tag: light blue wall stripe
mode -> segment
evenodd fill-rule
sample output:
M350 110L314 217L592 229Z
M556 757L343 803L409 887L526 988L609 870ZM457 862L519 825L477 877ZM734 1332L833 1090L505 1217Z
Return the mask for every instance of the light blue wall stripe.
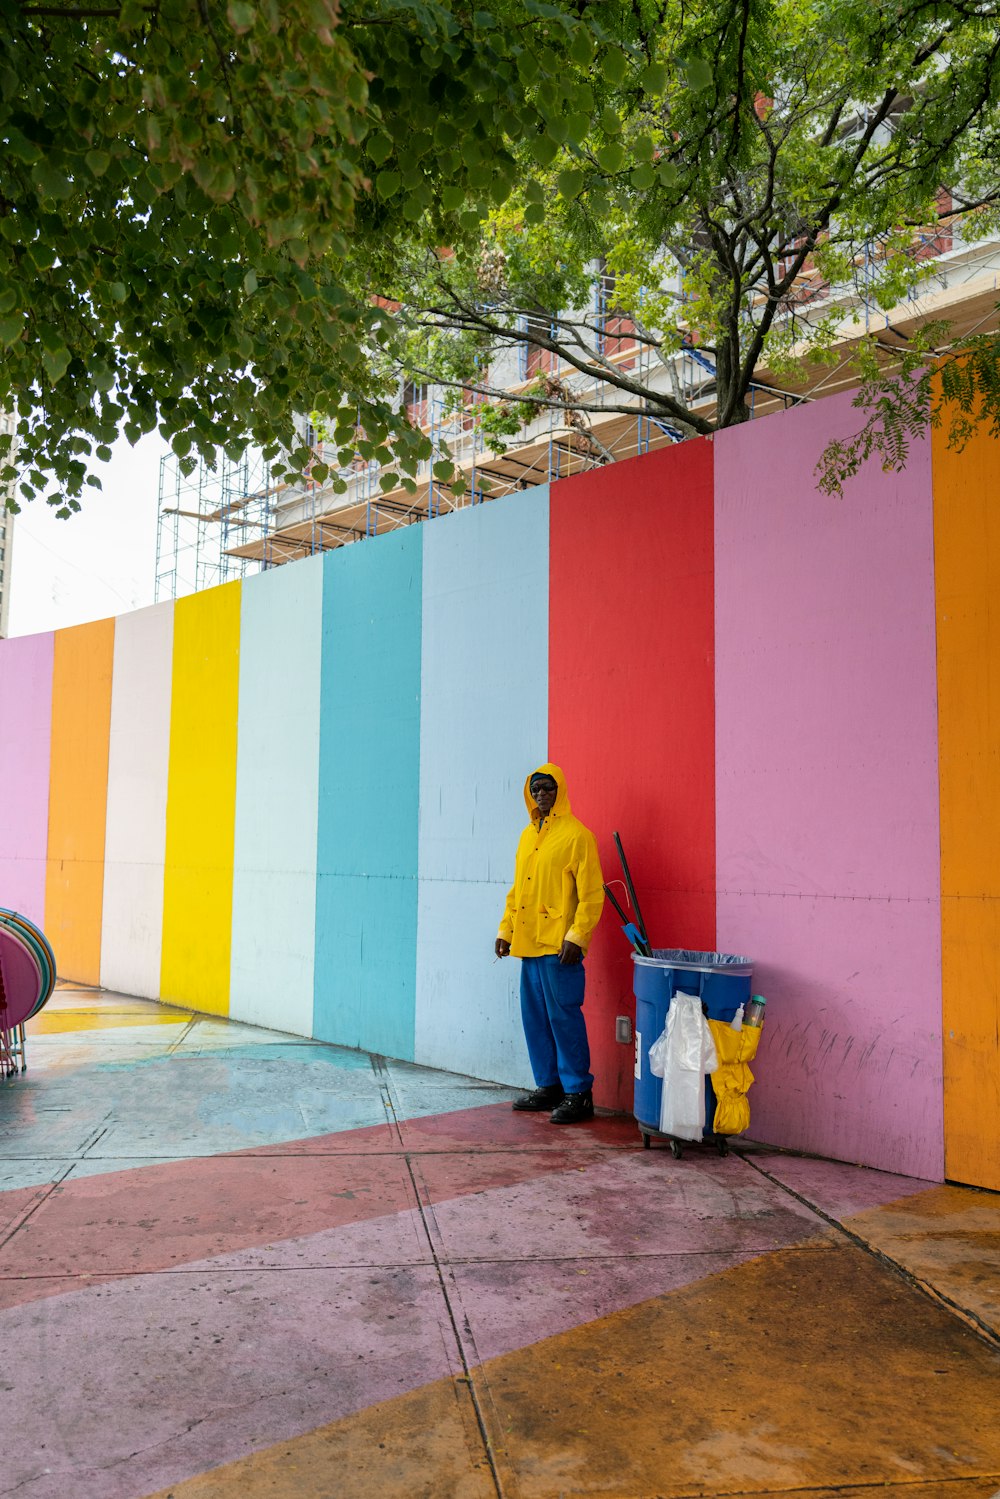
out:
M416 524L393 534L338 549L324 556L322 689L314 1036L403 1059L413 1058L417 907L418 806L419 789L422 541L426 526Z
M514 959L493 962L493 943L512 873L516 840L527 819L521 790L528 771L547 758L548 674L549 512L547 485L458 512L425 526L420 766L419 925L417 969L416 1060L481 1077L526 1084L531 1080L521 1027L518 992L520 964Z
M241 599L239 703L230 1007L230 1017L310 1036L313 1008L323 560L318 556L270 570L244 581Z

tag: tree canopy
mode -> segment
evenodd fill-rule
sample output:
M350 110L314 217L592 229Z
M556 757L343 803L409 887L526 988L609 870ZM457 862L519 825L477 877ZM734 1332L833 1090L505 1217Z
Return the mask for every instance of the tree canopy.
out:
M14 412L23 492L73 509L121 426L132 441L157 427L187 462L255 444L301 467L311 456L295 444L293 414L317 406L361 418L369 451L388 458L385 439L393 433L395 460L412 468L427 441L398 421L392 379L378 355L389 337L385 312L345 272L377 246L463 244L512 188L517 169L511 145L526 135L547 140L560 125L542 93L599 8L517 0L313 0L0 0L0 407ZM10 441L0 438L0 479L12 477Z
M476 392L487 419L509 432L545 406L651 412L683 436L733 425L749 416L749 395L763 368L792 386L803 359L828 360L854 304L878 311L896 307L933 269L933 242L941 222L970 240L996 233L1000 195L1000 5L972 0L739 0L667 0L653 25L623 34L621 51L593 67L585 35L574 40L559 84L542 81L535 96L561 93L565 140L523 139L513 148L518 170L514 190L473 238L446 255L417 244L365 267L370 284L399 306L396 366L411 378ZM933 412L931 376L949 342L948 328L936 323L900 356L909 378L900 388L873 341L858 352L865 400L877 403L859 443L828 453L823 481L835 489L873 447L890 464L904 461L908 438ZM996 338L979 338L945 383L966 421L974 411L1000 413ZM542 351L561 368L580 372L576 395L544 376L522 389L516 410L487 373L502 351L520 346ZM692 396L669 374L673 355L692 348L706 373ZM613 357L620 340L626 332L646 361Z
M15 412L23 493L73 510L121 426L132 441L157 427L186 464L255 446L294 473L313 457L293 433L296 412L320 412L345 464L355 454L410 472L431 446L399 410L400 379L449 383L460 400L472 389L500 424L569 398L564 388L528 387L515 410L494 407L488 368L502 349L530 344L605 385L602 409L643 407L686 436L743 420L756 372L829 353L840 312L816 313L825 295L861 282L869 304L891 307L926 274L915 236L946 213L970 234L992 232L1000 199L1000 0L519 0L0 0L0 407ZM865 370L867 394L882 403L864 438L892 462L932 405L930 380L946 329L911 348L911 383L892 395L874 357ZM951 384L968 410L1000 410L993 344L980 342ZM668 378L673 355L692 347L711 373L715 410L708 415ZM666 374L642 377L606 352L609 310ZM857 450L831 455L828 477L835 488L858 457ZM0 437L0 481L12 475L11 451Z

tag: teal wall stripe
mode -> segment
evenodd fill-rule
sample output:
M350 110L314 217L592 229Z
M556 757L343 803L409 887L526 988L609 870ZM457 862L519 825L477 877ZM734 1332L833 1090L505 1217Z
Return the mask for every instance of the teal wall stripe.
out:
M423 526L415 525L395 533L328 553L323 559L324 577L320 728L320 777L317 864L315 993L313 1033L316 1037L404 1059L413 1058L416 960Z

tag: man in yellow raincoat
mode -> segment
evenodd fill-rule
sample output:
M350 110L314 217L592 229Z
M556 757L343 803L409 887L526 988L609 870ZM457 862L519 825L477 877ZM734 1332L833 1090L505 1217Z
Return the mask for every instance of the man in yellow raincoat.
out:
M514 1110L536 1112L551 1111L551 1122L564 1125L594 1118L589 1045L582 1009L585 989L584 957L604 904L603 881L595 837L571 812L562 770L548 762L529 775L523 792L531 820L518 841L514 876L495 945L497 957L512 955L521 958L521 1004L523 1025L536 1089L513 1103Z

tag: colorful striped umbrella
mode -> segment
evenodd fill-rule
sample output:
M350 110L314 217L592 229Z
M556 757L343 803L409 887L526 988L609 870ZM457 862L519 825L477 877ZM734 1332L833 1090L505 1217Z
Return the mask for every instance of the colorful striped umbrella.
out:
M13 1030L22 1025L43 1007L53 993L56 977L56 964L52 948L42 932L25 917L11 910L0 907L0 1030Z

